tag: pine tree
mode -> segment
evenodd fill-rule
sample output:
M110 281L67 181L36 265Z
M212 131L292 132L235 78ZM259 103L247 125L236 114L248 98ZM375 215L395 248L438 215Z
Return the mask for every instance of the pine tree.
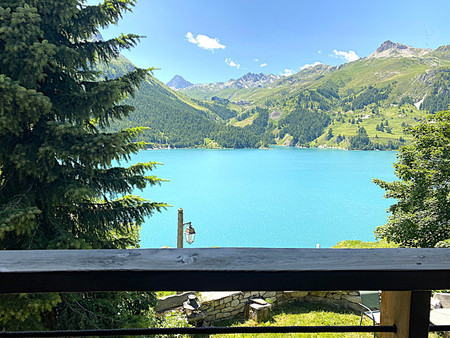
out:
M101 28L117 22L124 12L131 10L135 0L107 0L98 6L86 6L83 0L5 0L0 7L0 249L100 249L137 247L139 226L147 216L164 208L166 204L147 201L131 193L137 188L141 189L160 183L158 178L146 174L156 163L142 163L126 168L117 166L145 146L132 140L140 133L139 128L112 133L104 131L111 121L127 116L133 108L120 102L132 94L150 70L137 69L117 79L107 79L91 68L97 63L108 63L119 55L119 50L132 48L139 40L139 36L130 34L106 41L92 39ZM155 300L153 293L112 293L107 294L37 295L9 296L0 300L0 329L42 329L96 327L117 327L136 324L149 325L149 308Z

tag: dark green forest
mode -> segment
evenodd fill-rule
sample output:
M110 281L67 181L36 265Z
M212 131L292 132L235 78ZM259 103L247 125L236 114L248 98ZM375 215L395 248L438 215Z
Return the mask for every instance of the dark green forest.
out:
M280 129L280 137L282 138L287 134L291 135L295 144L308 145L308 143L324 133L326 127L330 124L331 120L329 116L325 113L319 112L313 112L309 110L299 108L279 121Z
M421 108L433 114L440 111L444 111L449 109L450 85L450 69L443 68L439 73L434 80L429 92L421 106Z
M227 126L225 120L237 116L237 110L230 102L193 100L171 90L152 76L148 75L134 95L127 98L125 103L135 107L135 111L121 120L116 120L108 129L112 131L117 131L129 128L140 127L145 128L142 134L136 138L136 141L145 141L149 147L174 147L178 148L189 147L206 147L206 139L215 141L219 147L230 148L252 148L257 147L261 144L260 139L253 132L232 126ZM106 78L115 78L134 67L129 61L121 57L112 61L106 68L103 64L96 67Z

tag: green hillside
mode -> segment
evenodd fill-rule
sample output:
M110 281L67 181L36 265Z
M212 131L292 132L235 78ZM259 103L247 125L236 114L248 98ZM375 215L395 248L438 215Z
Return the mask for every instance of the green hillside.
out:
M110 127L114 130L139 126L148 127L140 138L153 147L221 147L240 148L265 146L272 144L312 147L337 147L347 149L395 149L411 140L404 128L414 125L427 114L447 109L450 102L450 46L442 46L435 50L415 48L386 41L371 56L338 66L317 65L303 70L289 77L259 74L248 74L237 80L207 85L196 85L177 91L169 88L154 77L148 76L134 97L126 100L137 109L127 118L116 122ZM134 68L133 64L121 55L107 70L99 66L104 76L112 78L119 76Z
M140 139L147 142L150 147L213 147L236 148L250 148L264 145L259 138L252 132L226 124L226 120L237 116L240 111L239 107L228 102L205 101L195 100L171 89L152 76L148 76L140 86L134 98L127 98L125 102L134 106L136 110L121 121L116 121L110 126L110 130L117 130L136 127L146 127ZM102 72L102 76L113 78L120 76L134 68L133 64L121 55L107 68L98 65L98 70Z
M243 100L249 101L240 115L230 121L233 125L242 127L251 124L255 117L251 113L254 106L268 109L273 134L278 144L305 146L339 147L347 149L394 149L409 141L409 136L404 134L404 128L413 125L427 114L448 109L450 101L450 46L442 46L435 50L420 49L386 41L373 54L368 57L336 67L321 65L305 69L291 76L283 78L264 87L246 88L224 88L213 84L205 86L191 86L180 91L193 97L208 97L212 95L236 102ZM321 134L311 140L319 131L318 126L322 126ZM299 137L301 133L309 133L308 137ZM365 138L364 145L357 140ZM323 114L327 115L328 119L324 119ZM307 111L313 114L308 116Z

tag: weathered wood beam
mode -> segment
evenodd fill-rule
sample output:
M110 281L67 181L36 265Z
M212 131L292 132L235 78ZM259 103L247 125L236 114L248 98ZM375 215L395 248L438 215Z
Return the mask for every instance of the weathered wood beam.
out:
M211 248L206 249L150 249L128 250L70 250L0 251L0 293L37 292L111 291L176 290L191 289L208 291L259 290L425 290L450 288L450 249L319 249Z
M397 325L397 333L381 333L380 338L398 338L402 337L419 338L424 338L428 337L431 291L383 291L381 301L381 316L380 325Z

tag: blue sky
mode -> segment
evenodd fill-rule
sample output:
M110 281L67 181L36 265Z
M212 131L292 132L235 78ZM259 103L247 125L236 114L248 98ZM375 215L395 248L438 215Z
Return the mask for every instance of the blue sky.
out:
M122 53L140 68L157 67L154 75L163 82L168 82L176 73L192 83L208 83L237 78L249 72L280 74L296 73L303 67L317 62L335 65L370 55L383 41L388 40L422 48L435 48L450 43L450 26L449 22L450 0L408 0L346 1L318 0L314 1L292 0L239 0L222 1L218 0L139 0L132 13L126 14L119 24L101 32L106 39L122 33L134 33L147 36L137 47ZM95 3L99 0L91 0L87 3Z

